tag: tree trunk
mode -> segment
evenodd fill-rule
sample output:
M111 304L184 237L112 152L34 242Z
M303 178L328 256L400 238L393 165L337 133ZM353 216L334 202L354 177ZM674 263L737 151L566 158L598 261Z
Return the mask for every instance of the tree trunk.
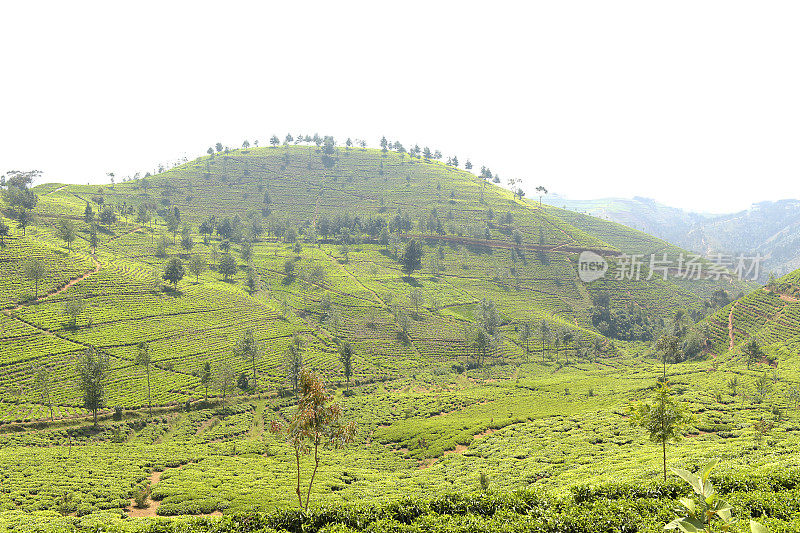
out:
M151 386L150 377L149 364L147 367L148 395L148 406L149 416L152 418L151 394Z
M94 427L97 427L98 425L98 411L96 407L93 410L93 423Z
M296 448L295 452L296 456L296 492L298 499L300 508L302 509L303 505L301 493L300 488L300 457L299 450Z
M315 441L315 455L314 453L315 466L308 486L306 502L305 507L307 513L308 509L310 498L310 494L316 473L319 465L318 450L319 443Z
M665 482L667 481L666 472L666 440L662 441L663 457L663 477Z

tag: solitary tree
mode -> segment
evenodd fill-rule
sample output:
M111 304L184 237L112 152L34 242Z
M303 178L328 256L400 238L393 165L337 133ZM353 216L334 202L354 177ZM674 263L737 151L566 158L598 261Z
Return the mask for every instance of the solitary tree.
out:
M472 345L474 346L478 355L478 365L483 366L487 353L492 345L492 340L491 336L483 326L477 325L473 331Z
M206 361L200 376L201 385L203 385L205 390L204 399L207 404L208 398L208 387L212 380L212 374L210 362Z
M343 367L343 369L347 384L347 389L349 392L349 384L352 373L352 366L353 350L352 345L346 341L339 346L339 357Z
M59 235L67 244L69 249L71 250L71 243L75 240L76 236L75 224L72 220L66 219L62 219L59 223L58 227L58 231Z
M351 422L345 424L341 422L342 409L336 404L330 404L332 397L327 391L321 378L313 372L302 370L299 381L300 394L297 408L293 417L287 421L281 420L272 422L271 430L275 433L284 435L295 453L296 465L296 491L299 506L307 511L314 479L320 465L319 448L338 448L352 441L356 431L355 423ZM301 492L301 457L311 453L313 448L314 466L308 486L304 504Z
M751 337L749 341L744 345L742 349L746 357L747 364L747 368L750 369L752 363L760 360L763 356L763 352L759 343L755 337Z
M681 341L676 335L666 334L659 338L656 344L656 350L660 352L663 365L663 381L666 382L666 364L668 360L677 361L678 358L681 351Z
M529 342L532 336L532 327L530 321L526 321L521 324L519 332L520 334L520 342L524 344L526 353L526 359L527 361L527 356L530 352L529 347Z
M234 258L228 253L227 253L222 256L218 269L223 276L225 281L228 281L231 276L235 275L238 269L238 266Z
M0 246L5 247L5 243L4 239L9 235L10 231L10 227L1 219L0 220Z
M84 221L88 224L91 224L94 220L94 213L90 203L88 202L87 201L86 206L84 212L84 218L83 216Z
M63 310L64 314L69 317L69 321L68 326L73 330L77 328L77 319L86 307L86 304L82 298L71 298L65 302Z
M136 365L141 365L145 367L147 377L148 395L148 408L149 416L152 417L151 392L150 370L151 358L148 344L144 342L140 342L137 347L137 353L135 361Z
M52 369L44 365L39 365L34 367L34 386L39 395L39 398L48 406L50 414L51 421L54 421L51 390L52 392Z
M191 257L188 263L188 268L191 273L196 276L196 280L199 284L199 275L200 275L207 270L208 266L204 258L201 255L197 254Z
M166 212L164 219L169 232L173 234L173 245L176 241L176 235L180 226L180 221L171 209Z
M303 347L304 341L301 336L295 334L292 340L287 348L286 357L284 365L287 381L292 385L292 390L296 396L298 393L298 384L303 365Z
M41 260L35 259L31 259L24 264L24 271L25 277L34 282L35 286L35 298L38 299L38 290L39 282L45 277L46 273L45 265Z
M421 268L422 264L422 259L424 252L421 243L415 239L411 239L406 245L401 260L401 264L403 269L407 274L412 275L414 271Z
M103 225L109 226L113 224L117 221L117 216L113 208L108 204L100 213L98 217L99 223Z
M98 235L96 225L92 224L89 231L90 239L90 245L92 249L92 254L96 253L96 249L98 244Z
M755 385L759 404L760 403L763 402L766 397L770 392L773 385L772 381L765 370L760 377L756 379Z
M182 280L185 274L185 269L180 259L176 257L172 257L167 262L164 268L163 279L173 284L177 291L177 283Z
M257 373L256 366L260 356L260 349L258 343L255 338L253 330L249 328L244 332L235 349L236 354L240 357L244 358L252 367L253 381L253 387L257 388Z
M537 186L535 190L536 190L539 196L540 204L540 208L542 203L542 198L543 196L548 194L548 191L546 187L542 186Z
M649 433L649 437L652 442L661 443L662 449L664 482L666 480L666 446L669 441L675 442L681 438L683 430L693 419L690 413L673 398L671 391L666 383L661 383L656 390L652 405L644 402L631 405L631 424L644 429Z
M34 220L33 212L29 210L21 210L16 216L16 221L19 228L22 229L23 237L26 233L26 228L32 224Z
M727 381L727 385L729 390L730 390L732 396L736 396L738 393L738 389L740 384L739 381L738 376L734 375L732 378Z
M92 411L93 415L94 426L96 427L98 422L98 410L104 406L104 394L106 373L108 369L108 356L103 353L98 352L94 347L89 346L85 349L83 354L78 363L77 370L79 378L79 386L83 396L83 404L85 408Z
M216 388L222 393L222 410L223 416L227 411L227 400L229 395L233 390L236 385L236 373L232 367L227 363L223 363L218 370L215 377L215 382Z
M194 245L194 242L191 235L191 231L188 225L184 225L181 231L182 235L181 246L187 252L191 250Z

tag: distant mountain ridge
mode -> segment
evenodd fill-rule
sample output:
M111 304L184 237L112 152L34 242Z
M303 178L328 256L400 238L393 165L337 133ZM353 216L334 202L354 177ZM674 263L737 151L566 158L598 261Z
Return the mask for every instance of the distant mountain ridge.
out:
M683 248L703 254L717 253L754 255L759 253L766 258L763 264L763 278L771 271L782 275L800 267L800 200L788 199L760 202L752 205L749 209L730 214L714 215L692 212L658 203L652 199L642 197L624 198L608 198L592 200L572 200L560 197L545 199L548 204L611 220L653 235Z

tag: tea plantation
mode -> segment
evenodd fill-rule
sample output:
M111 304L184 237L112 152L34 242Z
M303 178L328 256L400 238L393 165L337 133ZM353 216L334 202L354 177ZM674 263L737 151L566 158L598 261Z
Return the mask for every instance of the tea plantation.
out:
M665 242L617 224L530 201L455 166L398 151L299 142L269 148L225 149L149 176L102 186L46 184L31 189L39 197L24 233L11 206L4 206L0 333L0 528L16 531L516 531L658 531L675 516L673 509L691 490L671 474L662 482L662 446L631 423L631 402L649 401L664 374L676 401L693 415L680 440L666 446L667 465L696 470L713 458L721 458L713 478L746 531L746 519L757 518L772 531L797 531L800 378L798 368L799 273L791 274L763 288L742 280L650 275L649 256L689 254ZM321 375L347 420L358 424L352 443L321 451L307 512L297 509L295 452L270 426L296 413L294 381L301 366ZM96 428L78 368L89 353L105 360ZM586 284L577 277L578 255L588 249L610 262L606 277ZM642 278L615 274L629 253L642 256ZM655 343L667 330L680 348L668 358ZM306 456L300 462L306 488L315 462ZM169 263L183 271L171 278Z

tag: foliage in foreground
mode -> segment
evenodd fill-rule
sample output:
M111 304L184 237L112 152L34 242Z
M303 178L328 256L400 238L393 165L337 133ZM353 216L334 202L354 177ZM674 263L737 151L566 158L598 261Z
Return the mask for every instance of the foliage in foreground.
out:
M517 532L602 533L663 531L679 499L686 499L690 489L684 484L670 481L666 483L610 484L601 486L576 488L568 495L555 495L533 490L504 493L481 492L449 494L430 499L411 498L379 506L361 505L340 505L305 509L285 509L267 513L248 513L216 518L126 519L112 513L95 513L80 518L62 517L52 512L24 513L13 511L0 514L0 530L64 532L77 533L100 531L123 533L187 533L314 532L331 533L372 532ZM797 471L762 479L744 475L725 475L714 480L733 511L742 520L742 526L731 525L730 531L748 531L745 522L750 518L756 518L774 533L796 531L800 527ZM707 480L710 469L706 468L702 476Z

